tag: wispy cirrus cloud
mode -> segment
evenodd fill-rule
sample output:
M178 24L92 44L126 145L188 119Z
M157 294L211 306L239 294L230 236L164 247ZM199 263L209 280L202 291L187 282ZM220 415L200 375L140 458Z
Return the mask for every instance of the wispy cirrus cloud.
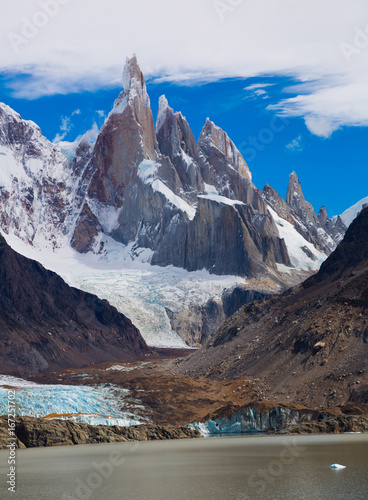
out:
M301 94L300 95L282 100L277 104L268 106L268 109L273 110L282 116L287 117L303 117L307 127L312 134L325 138L331 137L332 133L344 126L368 126L368 73L363 81L351 81L347 78L342 80L334 77L326 78L326 82L328 82L324 88L318 88L314 91L309 88L309 93Z
M292 152L297 152L302 151L303 148L302 143L302 138L300 134L298 137L297 137L288 144L286 145L286 149Z
M82 114L80 109L75 109L71 114L70 116L65 116L61 117L61 124L58 132L53 140L53 143L59 143L59 142L64 140L73 127L72 120L73 116Z
M269 97L267 90L265 90L266 88L274 86L274 84L272 83L256 83L248 86L243 89L247 92L247 94L246 98L253 97L261 97L264 99L268 99Z

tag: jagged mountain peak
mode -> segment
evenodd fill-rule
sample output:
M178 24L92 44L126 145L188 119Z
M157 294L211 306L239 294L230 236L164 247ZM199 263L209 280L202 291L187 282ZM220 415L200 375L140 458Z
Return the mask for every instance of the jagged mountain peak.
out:
M225 131L224 131L208 118L201 132L198 143L200 147L205 153L207 156L211 156L211 150L215 148L226 157L227 160L235 166L240 174L248 180L251 181L252 177L248 166L243 157L233 142Z
M328 220L328 216L327 211L325 207L326 206L322 206L317 216L320 223L322 225L326 224L327 220Z
M124 89L115 101L113 110L111 111L109 116L116 114L123 114L128 106L130 107L137 122L141 124L142 119L148 119L142 115L149 114L148 120L153 122L152 112L150 106L150 99L148 94L144 77L135 55L132 57L127 59L123 70L122 83Z
M167 114L173 114L174 112L172 108L170 107L167 99L165 95L161 95L159 99L159 106L156 123L156 132L157 134L164 124L167 118Z
M159 98L159 108L157 118L156 129L157 139L161 153L170 157L171 161L177 166L178 159L186 165L185 170L197 159L199 152L197 143L188 123L181 112L175 112L169 105L168 101L164 95ZM184 184L193 182L197 185L198 178L196 182L192 176L191 182L189 179L183 180Z
M22 142L25 136L29 139L33 134L35 134L44 140L48 142L47 139L42 137L41 130L39 126L34 122L30 120L24 120L19 113L4 103L0 103L0 138L3 144L7 137L8 142L13 142L19 140ZM23 131L23 136L19 135L17 140L17 134L13 135L16 129L18 133Z
M123 83L125 87L115 102L113 109L110 113L97 139L92 160L95 171L89 187L89 197L96 202L95 215L101 209L101 205L108 205L116 209L121 208L125 197L127 186L136 178L139 164L145 160L155 161L157 157L158 149L152 112L144 78L135 56L127 60L123 73Z
M9 106L2 102L0 102L0 109L4 115L11 116L13 119L17 120L21 120L21 117L19 113L18 113Z
M301 184L297 175L295 171L293 171L289 176L289 183L287 191L287 198L286 200L288 204L292 206L296 204L298 204L302 201L305 201L305 199L302 191Z
M314 226L318 225L318 219L313 207L311 203L306 201L303 193L300 181L295 171L293 171L289 176L289 183L287 191L286 199L287 203L295 212L298 216L308 224Z
M143 74L138 63L136 55L135 54L130 58L127 57L125 65L123 70L122 83L125 91L129 91L132 87L144 89L145 87L145 82Z

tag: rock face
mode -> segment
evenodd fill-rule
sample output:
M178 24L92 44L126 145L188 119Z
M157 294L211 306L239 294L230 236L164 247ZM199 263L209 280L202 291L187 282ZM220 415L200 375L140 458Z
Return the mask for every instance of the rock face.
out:
M136 358L150 352L139 332L128 319L105 301L95 296L70 287L56 274L46 270L41 265L18 254L9 247L1 235L0 237L0 373L12 373L35 372L81 366L94 362L123 358Z
M89 190L89 195L92 200L117 209L122 206L126 189L132 181L136 181L137 167L144 159L156 160L156 142L154 124L148 96L143 75L140 70L135 57L128 60L124 69L123 80L124 91L118 97L106 123L103 127L96 143L92 160L96 170L93 176Z
M337 416L321 421L304 422L294 425L292 425L279 433L284 434L316 434L320 433L327 434L332 433L334 434L351 432L356 433L368 432L368 416Z
M301 185L296 173L292 172L290 175L289 185L287 190L286 203L271 186L266 185L263 191L263 198L272 209L283 219L287 220L306 241L312 243L315 248L326 255L329 255L334 250L345 234L346 228L340 216L329 220L325 207L322 207L317 216L312 205L306 201L302 191ZM313 255L308 256L313 260Z
M150 263L162 266L174 265L190 271L206 269L211 273L237 275L247 277L266 276L274 278L280 264L289 267L294 265L290 255L290 242L286 242L280 234L280 224L276 224L272 211L291 223L304 239L300 248L304 249L304 269L316 269L319 261L334 249L345 229L341 219L330 220L323 208L317 216L311 205L305 201L296 175L292 173L286 203L268 185L262 192L252 184L250 171L244 159L225 131L207 119L197 143L188 123L181 113L173 111L164 95L160 99L156 129L144 78L135 56L126 61L123 76L124 91L118 96L93 148L85 138L81 141L74 156L68 152L68 158L54 145L48 142L34 123L27 122L5 105L0 105L0 196L2 200L0 211L1 228L33 245L60 247L69 243L79 252L103 252L106 235L125 245L131 244L133 257L142 248L151 250ZM315 248L323 253L318 256L314 254Z
M1 202L0 219L1 229L7 233L11 232L23 240L32 245L43 239L44 234L50 235L53 246L61 246L67 242L67 234L74 222L74 214L76 210L73 192L79 182L79 178L73 170L71 162L63 155L59 149L44 138L38 126L32 122L22 120L20 116L4 104L0 104L0 162L1 166L0 185L0 198Z
M198 432L185 427L147 425L127 427L111 426L94 426L87 424L76 423L72 421L56 420L51 420L28 417L16 417L15 435L17 439L16 444L16 448L26 448L93 444L123 442L132 441L144 441L174 439L198 438L202 436ZM0 449L5 449L9 443L8 436L8 426L7 417L0 417Z
M244 305L257 300L261 300L271 294L263 291L249 289L248 285L239 284L225 289L221 297L215 297L210 299L202 304L194 303L191 308L178 311L173 311L166 309L167 314L171 324L172 329L191 347L200 347L206 344L211 337L216 333L224 321L228 318Z
M126 62L123 83L125 89L117 100L97 140L92 159L92 178L72 240L73 246L81 252L97 248L100 231L125 244L133 242L135 248L149 248L152 252L151 263L160 266L174 265L191 271L205 269L212 273L251 276L268 273L269 269L276 271L278 263L291 266L285 242L281 238L259 190L251 182L251 175L244 159L226 133L208 119L197 143L183 114L172 111L164 95L160 99L155 133L149 99L143 77L135 57Z
M302 284L284 293L243 307L227 320L207 346L185 360L181 369L186 373L205 374L212 377L233 378L248 376L257 378L261 396L284 403L289 401L300 402L308 406L346 404L350 401L363 404L366 400L367 388L368 325L367 321L368 299L368 209L364 209L349 228L342 242L322 266L320 271Z
M194 304L190 309L177 312L172 311L167 309L167 314L169 318L173 331L177 332L187 345L193 347L199 347L207 343L208 339L214 335L227 316L225 315L223 305L221 300L217 300L213 298L202 304Z
M270 295L266 293L255 290L250 289L244 285L238 285L229 289L225 290L222 297L223 309L226 317L228 318L231 316L244 305L256 301L262 300Z

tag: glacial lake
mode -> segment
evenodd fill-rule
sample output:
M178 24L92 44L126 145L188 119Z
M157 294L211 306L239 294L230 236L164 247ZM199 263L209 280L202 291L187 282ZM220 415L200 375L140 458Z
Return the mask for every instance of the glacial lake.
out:
M223 437L192 440L130 443L18 450L16 470L17 492L13 494L7 491L6 480L8 451L0 451L0 498L26 500L233 500L287 500L291 499L322 500L368 500L368 434L346 434L344 435ZM333 470L328 467L334 463L344 464L346 469Z

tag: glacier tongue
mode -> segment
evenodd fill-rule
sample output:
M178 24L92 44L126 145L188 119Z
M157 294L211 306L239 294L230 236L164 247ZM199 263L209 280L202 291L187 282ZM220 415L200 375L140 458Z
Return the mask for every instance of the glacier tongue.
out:
M151 253L148 249L133 249L133 244L125 246L105 236L105 253L99 256L92 253L80 254L67 245L55 251L46 246L37 248L30 247L13 235L4 235L9 245L21 254L38 261L48 269L57 273L70 285L95 294L101 298L107 300L121 312L130 318L149 345L159 347L183 348L188 347L178 334L172 330L166 309L176 312L188 309L194 304L198 305L206 303L210 298L216 297L220 298L224 290L233 284L244 283L244 279L236 276L215 276L204 270L191 272L171 266L165 267L153 266L149 264ZM135 259L131 258L134 253Z
M3 387L15 387L15 403L17 407L16 413L20 416L31 416L41 418L49 418L68 419L78 422L94 425L112 425L129 426L147 423L147 419L134 414L129 411L124 411L124 397L128 395L129 391L116 386L109 386L47 385L36 384L17 378L0 375L0 414L7 414L8 396L8 389Z

